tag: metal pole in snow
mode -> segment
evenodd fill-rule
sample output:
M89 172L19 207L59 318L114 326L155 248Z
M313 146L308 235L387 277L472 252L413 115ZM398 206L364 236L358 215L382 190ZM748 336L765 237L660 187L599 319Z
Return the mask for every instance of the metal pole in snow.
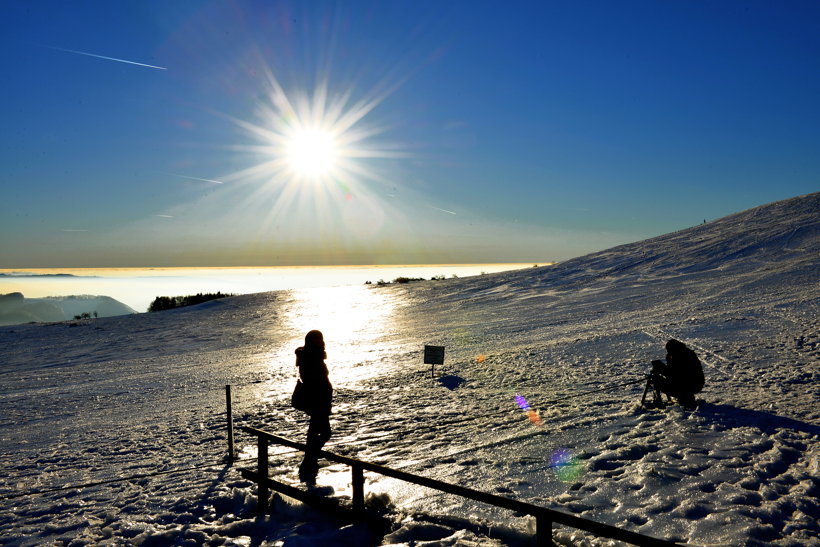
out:
M228 458L230 462L234 462L234 437L232 413L231 385L226 385L226 401L227 413L228 435Z

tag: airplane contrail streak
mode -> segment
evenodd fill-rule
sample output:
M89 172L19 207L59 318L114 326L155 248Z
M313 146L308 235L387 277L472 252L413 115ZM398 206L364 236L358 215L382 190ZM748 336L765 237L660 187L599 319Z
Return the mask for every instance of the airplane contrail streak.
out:
M131 61L128 60L110 57L81 51L63 48L51 46L47 46L56 50L73 53L102 59L115 61L134 65L157 69L162 70L167 70L167 68L148 64Z
M223 183L225 182L216 180L194 177L177 174L171 174L174 176L191 180L206 182L217 184L225 184Z
M452 211L447 210L437 207L430 205L428 205L428 207L446 213L453 215L457 215L457 213Z

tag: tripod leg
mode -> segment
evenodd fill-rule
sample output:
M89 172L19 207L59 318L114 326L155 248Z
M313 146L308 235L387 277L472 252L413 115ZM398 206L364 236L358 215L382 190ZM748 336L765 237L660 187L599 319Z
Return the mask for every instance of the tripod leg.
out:
M651 387L651 377L647 377L647 380L644 392L641 401L641 406L645 406L646 398L647 394L649 391Z
M664 408L668 405L663 401L663 395L659 388L656 385L654 388L654 403L657 408ZM667 393L667 398L669 397Z

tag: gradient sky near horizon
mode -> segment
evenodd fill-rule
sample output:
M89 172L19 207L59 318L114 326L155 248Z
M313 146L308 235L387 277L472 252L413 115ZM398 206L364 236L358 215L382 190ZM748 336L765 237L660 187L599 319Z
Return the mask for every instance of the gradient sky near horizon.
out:
M0 268L534 262L559 260L673 231L769 202L819 190L820 179L820 3L812 1L439 2L429 1L203 1L77 2L5 0L0 6L0 106ZM319 170L315 147L332 149Z

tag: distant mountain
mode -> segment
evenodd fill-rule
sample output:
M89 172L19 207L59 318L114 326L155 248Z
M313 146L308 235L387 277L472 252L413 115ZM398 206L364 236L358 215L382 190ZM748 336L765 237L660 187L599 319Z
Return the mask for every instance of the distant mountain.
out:
M51 274L36 273L26 272L7 272L5 273L0 273L0 278L29 278L33 277L38 278L44 277L48 278L53 277L57 277L61 278L66 277L74 278L79 276L72 274L63 273ZM84 277L95 277L93 276L81 276Z
M52 322L68 320L84 313L99 317L106 317L138 313L128 306L110 297L89 295L37 298L25 298L21 292L0 295L0 325L11 325L32 322Z

